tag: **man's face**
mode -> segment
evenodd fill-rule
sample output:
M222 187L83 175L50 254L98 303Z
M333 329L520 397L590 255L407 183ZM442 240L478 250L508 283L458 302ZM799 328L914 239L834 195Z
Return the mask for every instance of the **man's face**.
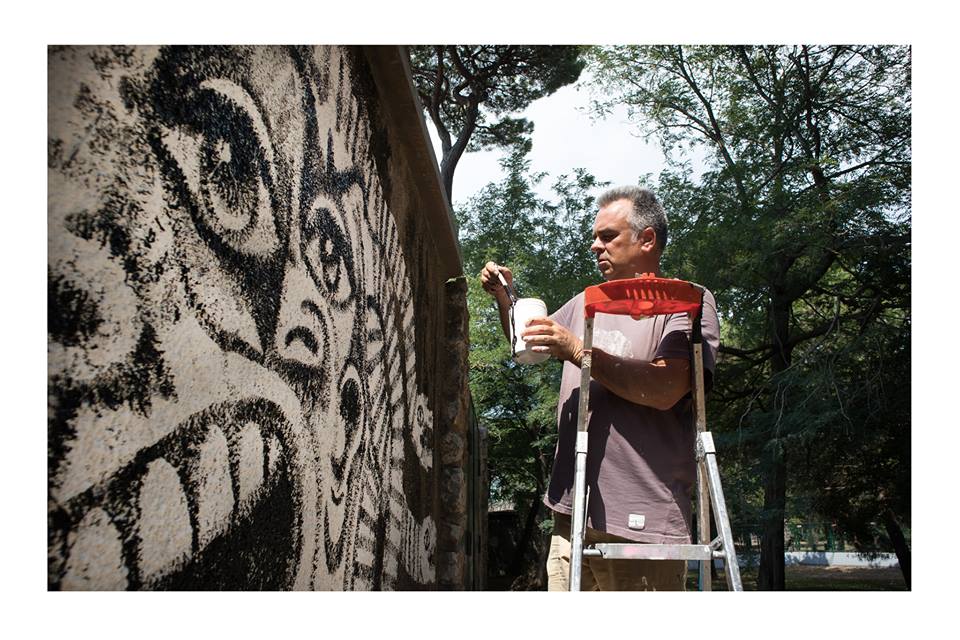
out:
M593 240L591 251L595 254L600 272L607 281L635 277L636 274L648 270L644 265L646 252L644 250L646 235L653 232L649 228L637 239L628 221L628 217L632 204L628 199L619 199L600 209L597 214L594 226Z

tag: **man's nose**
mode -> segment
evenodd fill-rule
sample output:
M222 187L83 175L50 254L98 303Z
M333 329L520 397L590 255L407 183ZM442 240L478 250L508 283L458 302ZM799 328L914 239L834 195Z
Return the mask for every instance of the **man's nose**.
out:
M599 237L593 240L591 245L590 250L598 255L604 250L604 245L600 242Z

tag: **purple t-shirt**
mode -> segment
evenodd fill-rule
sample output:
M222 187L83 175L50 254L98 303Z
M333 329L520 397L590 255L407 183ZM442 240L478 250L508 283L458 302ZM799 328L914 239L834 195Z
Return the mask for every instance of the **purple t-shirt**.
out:
M690 543L691 497L696 478L695 459L695 427L692 421L692 401L689 395L666 412L627 401L592 379L590 390L588 424L587 485L589 489L588 527L643 543L665 544ZM636 320L622 315L596 314L594 325L593 348L614 355L646 361L665 359L691 359L690 322L685 314L662 315ZM551 479L544 503L556 512L572 514L576 428L581 370L569 362L564 363L558 406L558 441ZM709 389L719 344L719 323L713 294L705 290L702 325L705 378ZM584 334L583 293L578 294L550 317L580 338Z

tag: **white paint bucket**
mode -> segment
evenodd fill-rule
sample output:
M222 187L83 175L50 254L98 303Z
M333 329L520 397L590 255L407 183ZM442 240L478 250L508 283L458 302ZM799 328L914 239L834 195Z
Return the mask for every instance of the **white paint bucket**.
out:
M535 364L548 360L551 354L535 352L528 348L521 336L525 329L527 321L533 318L547 316L547 307L542 300L535 298L521 298L516 301L513 311L513 336L515 340L514 361L523 364Z

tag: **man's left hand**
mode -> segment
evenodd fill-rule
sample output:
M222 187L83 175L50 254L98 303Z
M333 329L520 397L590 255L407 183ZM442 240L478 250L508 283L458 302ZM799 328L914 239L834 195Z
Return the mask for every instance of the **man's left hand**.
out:
M563 326L546 317L536 317L526 322L526 328L520 335L534 352L549 353L560 360L569 361L577 366L581 365L583 347L582 341Z

